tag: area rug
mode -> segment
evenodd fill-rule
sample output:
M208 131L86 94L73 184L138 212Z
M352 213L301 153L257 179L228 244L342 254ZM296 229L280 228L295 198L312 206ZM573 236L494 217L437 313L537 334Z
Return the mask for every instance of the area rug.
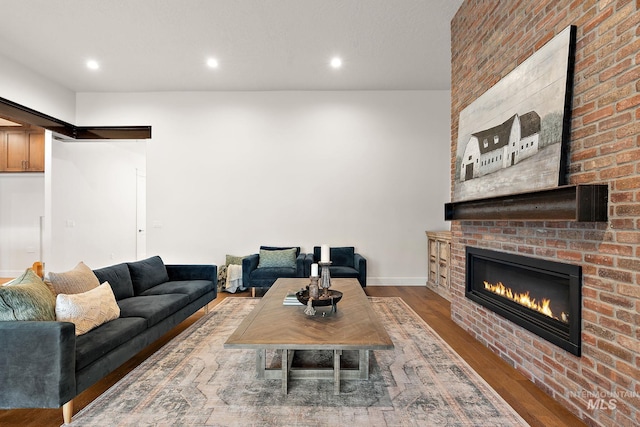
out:
M395 349L371 352L369 381L353 380L341 381L341 395L333 395L333 382L328 380L290 380L288 394L283 395L280 380L260 380L255 378L255 350L223 349L223 344L239 323L255 306L260 299L246 298L227 298L73 417L72 426L386 426L527 426L526 422L399 297L375 297L369 299L393 341ZM272 366L278 366L280 361L278 352L267 353L267 359ZM315 356L322 359L324 355L319 353Z

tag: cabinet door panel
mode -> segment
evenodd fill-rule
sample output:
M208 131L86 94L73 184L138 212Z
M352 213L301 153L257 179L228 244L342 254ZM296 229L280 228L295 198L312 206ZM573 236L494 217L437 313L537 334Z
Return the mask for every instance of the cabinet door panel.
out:
M29 133L29 142L28 146L29 152L28 160L29 158L28 169L30 171L44 171L44 133Z
M432 232L426 231L428 242L428 269L427 286L445 298L451 300L450 289L449 261L450 257L451 233L444 231Z
M6 159L6 164L5 171L23 171L26 167L26 162L28 158L28 147L26 135L24 132L6 132L6 139L5 151Z

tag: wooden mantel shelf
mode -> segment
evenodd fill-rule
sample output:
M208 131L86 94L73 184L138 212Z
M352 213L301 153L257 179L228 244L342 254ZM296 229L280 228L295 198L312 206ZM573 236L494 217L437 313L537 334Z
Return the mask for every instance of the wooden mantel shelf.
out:
M603 184L594 185L571 185L533 192L482 199L447 203L445 205L445 220L529 220L595 222L603 222L608 220L608 186Z

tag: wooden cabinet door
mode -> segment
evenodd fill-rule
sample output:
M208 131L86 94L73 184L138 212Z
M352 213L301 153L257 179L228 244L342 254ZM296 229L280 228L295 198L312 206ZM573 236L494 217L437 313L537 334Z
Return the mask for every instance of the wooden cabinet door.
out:
M28 133L28 148L29 152L27 170L29 171L40 172L44 171L44 149L45 145L44 142L45 138L43 133Z
M428 281L432 283L437 283L438 271L438 260L437 255L438 251L437 247L438 245L436 239L428 236L428 263L429 267L428 274Z
M11 172L20 172L26 169L26 162L28 159L28 144L25 132L5 132L4 151L4 157L3 161L4 165L4 171Z
M44 134L40 133L20 131L7 131L5 132L0 132L1 137L0 144L0 171L5 172L40 172L44 171Z
M432 232L426 231L428 242L428 271L427 286L445 298L451 300L450 291L450 276L449 272L450 266L450 256L451 232L445 231L436 231Z
M7 164L6 142L6 132L2 131L0 131L0 172L4 172L6 170Z

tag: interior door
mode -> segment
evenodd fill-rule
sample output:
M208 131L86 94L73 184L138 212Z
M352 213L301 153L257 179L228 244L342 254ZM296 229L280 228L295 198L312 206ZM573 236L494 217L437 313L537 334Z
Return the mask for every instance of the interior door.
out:
M136 168L136 256L138 260L145 259L146 257L146 172Z

